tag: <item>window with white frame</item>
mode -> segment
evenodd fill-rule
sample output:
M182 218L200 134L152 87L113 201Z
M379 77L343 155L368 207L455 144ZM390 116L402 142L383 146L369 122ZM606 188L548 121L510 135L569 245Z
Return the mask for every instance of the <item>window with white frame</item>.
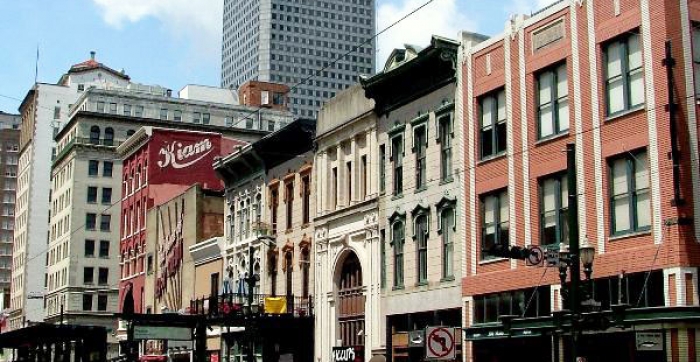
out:
M481 260L493 258L490 252L494 247L507 247L509 242L509 213L508 194L507 190L502 190L487 194L481 197L482 221L482 241Z
M428 214L420 212L415 218L414 223L414 236L416 243L416 264L417 280L418 284L423 284L427 283L428 265Z
M413 133L414 138L413 149L415 156L415 165L416 179L415 187L417 191L426 187L427 179L427 159L426 155L427 143L427 124L423 124L423 125L415 127Z
M569 123L568 89L566 64L564 63L545 69L537 74L537 109L538 131L538 139L544 139L568 131Z
M633 152L628 152L617 157L609 160L610 184L610 215L611 235L616 235L649 230L651 222L650 205L648 159L646 149Z
M404 222L401 220L396 220L392 225L392 244L394 255L394 266L393 270L394 274L394 287L397 288L403 287L404 283L404 242L405 244L404 235Z
M479 101L480 105L481 117L479 138L480 140L480 154L482 159L486 159L492 157L505 153L507 145L506 122L507 122L506 111L506 104L505 89L500 89L481 97Z
M644 103L644 79L641 47L640 46L640 35L633 32L628 32L622 36L610 41L603 46L606 99L606 115L611 116L641 107Z
M540 245L546 245L559 244L568 242L568 188L566 174L559 174L545 178L540 181L540 202L541 218Z

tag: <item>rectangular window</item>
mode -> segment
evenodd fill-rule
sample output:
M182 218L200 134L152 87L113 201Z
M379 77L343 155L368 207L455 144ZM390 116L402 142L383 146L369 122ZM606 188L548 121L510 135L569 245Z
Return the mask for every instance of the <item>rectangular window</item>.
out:
M302 207L303 221L304 226L310 222L310 197L311 193L310 184L310 175L306 175L301 178L302 183L303 201Z
M275 122L273 121L268 121L268 131L272 132L273 131L275 130Z
M400 195L403 190L403 170L402 166L403 160L403 140L401 136L397 136L392 139L392 155L393 171L393 195Z
M143 115L144 107L138 105L134 107L134 116L137 117L142 117Z
M452 123L450 115L445 115L440 118L438 122L439 130L440 154L441 164L440 162L441 172L441 181L452 180Z
M380 233L380 287L385 289L386 285L386 239L385 230L381 228Z
M415 232L417 256L416 260L417 262L417 279L419 284L427 283L428 263L428 219L427 215L421 215L416 218L415 225Z
M293 226L292 224L293 218L292 219L293 213L294 186L293 181L286 183L285 187L286 217L286 230L291 230Z
M160 110L160 119L163 120L167 120L168 118L168 109L163 108L161 109Z
M111 161L104 161L103 164L103 177L112 177L113 167L113 162Z
M542 139L566 132L569 128L568 86L567 81L567 71L566 64L561 64L556 66L546 69L537 75L537 108L538 130L538 139Z
M203 113L202 116L202 122L205 126L206 125L210 124L210 113Z
M92 305L93 295L91 294L83 294L83 304L82 309L85 311L91 311L92 309Z
M84 267L84 275L83 280L84 278L84 284L88 285L94 283L94 268L92 267Z
M113 114L116 114L117 112L117 103L110 103L109 106L109 112Z
M104 258L110 257L109 256L109 250L110 242L107 240L101 240L100 243L99 253L99 257Z
M101 215L101 219L100 230L103 231L110 231L111 221L111 215L103 215L105 214Z
M549 245L563 243L568 243L568 187L566 175L558 175L540 180L540 205L541 215L540 217L541 233L540 245Z
M277 234L278 217L279 197L279 188L275 187L271 189L271 206L272 228L272 234L275 235Z
M612 235L649 230L651 221L650 206L648 161L646 149L632 153L627 153L609 161L611 231Z
M352 197L353 195L352 190L353 182L353 172L352 161L347 161L346 164L346 205L350 205L353 201Z
M442 279L449 279L454 277L454 240L455 214L455 209L451 208L446 208L441 211L440 221L441 225L440 231L442 238Z
M96 176L98 175L98 171L99 161L95 160L89 160L88 169L88 176Z
M103 188L102 191L102 203L105 204L111 204L112 196L112 188Z
M60 119L60 116L61 110L60 106L55 106L54 109L54 113L53 118L56 119Z
M507 247L509 242L509 213L508 192L505 190L485 195L481 197L482 230L482 243L481 260L492 258L489 251L496 247Z
M331 211L337 209L338 201L338 171L337 167L333 167L332 169L331 200Z
M623 36L615 39L603 45L605 83L607 114L609 116L624 112L642 106L644 102L644 84L642 62L642 57L639 34L628 32Z
M108 283L108 268L99 268L98 275L98 284L101 285L107 285Z
M403 222L397 221L392 226L392 243L394 254L394 287L397 288L403 287L404 283L404 226Z
M87 213L86 215L86 219L85 226L86 230L95 230L96 228L96 214L92 213Z
M360 201L364 201L367 196L368 192L368 180L367 159L367 155L362 155L361 158L360 185L359 189L360 195Z
M692 46L693 68L694 76L695 92L696 96L700 94L700 24L693 24L692 35Z
M174 113L173 120L177 122L181 122L182 120L182 111L180 110L175 110Z
M193 112L193 119L192 117L193 123L197 124L201 123L201 113L199 112Z
M123 107L123 115L126 116L131 116L131 105L129 104L124 104Z
M85 251L84 256L87 257L94 257L95 253L95 242L94 240L86 239L85 242Z
M484 96L479 100L481 113L480 135L481 153L481 158L484 159L500 155L506 151L507 144L506 125L506 111L505 90L502 89Z
M100 294L99 296L98 294L98 301L97 310L100 311L107 311L108 297L109 296Z
M89 186L87 192L87 202L90 203L96 203L97 201L97 187L95 187Z
M99 112L104 113L105 109L105 103L103 102L97 102L96 105L96 111Z
M379 184L380 192L383 193L385 192L386 176L386 168L385 170L386 164L385 165L386 154L385 145L380 145L379 148Z
M415 162L416 181L415 179L416 191L426 187L426 173L427 169L426 160L427 136L426 126L422 126L414 128L414 144L413 151L415 154Z

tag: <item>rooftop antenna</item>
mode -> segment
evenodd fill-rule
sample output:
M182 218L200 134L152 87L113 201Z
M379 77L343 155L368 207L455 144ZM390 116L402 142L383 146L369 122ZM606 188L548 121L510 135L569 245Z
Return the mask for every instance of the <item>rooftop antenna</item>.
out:
M37 43L36 53L35 66L35 77L34 82L36 85L38 78L38 71L39 53L39 44Z

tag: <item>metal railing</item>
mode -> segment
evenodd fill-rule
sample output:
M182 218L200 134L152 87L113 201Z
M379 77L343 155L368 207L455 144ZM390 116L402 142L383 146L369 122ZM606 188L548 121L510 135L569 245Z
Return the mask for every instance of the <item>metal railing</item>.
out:
M239 315L243 316L251 310L248 305L248 294L244 293L228 293L217 295L190 300L189 314L203 314L215 316ZM265 314L269 315L276 314L292 314L296 317L313 316L313 300L311 296L304 297L288 295L253 294L253 300L258 310L258 314ZM267 309L265 303L270 303Z

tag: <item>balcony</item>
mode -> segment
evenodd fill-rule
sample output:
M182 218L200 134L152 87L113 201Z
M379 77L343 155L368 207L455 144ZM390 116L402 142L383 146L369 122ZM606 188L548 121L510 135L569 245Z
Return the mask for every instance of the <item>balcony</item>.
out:
M243 293L226 293L228 294L217 295L191 300L188 313L193 314L215 316L235 316L244 317L248 311L248 295ZM275 296L267 294L254 294L253 297L254 304L253 308L253 314L256 306L260 315L290 315L296 317L300 317L313 316L313 302L311 296L305 298L292 295L288 296Z

